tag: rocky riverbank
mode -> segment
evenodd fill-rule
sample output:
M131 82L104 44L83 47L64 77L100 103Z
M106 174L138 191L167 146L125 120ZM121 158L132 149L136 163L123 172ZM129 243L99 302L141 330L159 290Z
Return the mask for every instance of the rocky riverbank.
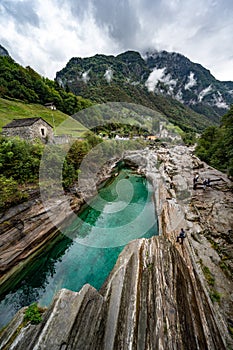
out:
M137 165L138 171L146 175L153 185L160 232L160 237L136 240L127 245L119 257L115 267L100 291L96 291L92 286L85 285L80 292L61 290L56 296L52 304L44 314L42 322L38 325L29 324L22 328L23 310L19 311L15 318L1 334L0 343L2 348L11 349L128 349L233 349L233 344L231 336L233 316L232 281L232 225L233 211L232 184L225 175L201 162L192 154L192 150L184 146L167 147L130 152L124 156L125 161ZM176 242L176 237L182 227L187 235L183 245ZM195 173L199 174L198 187L193 190L193 178ZM211 179L210 185L204 190L203 181L206 177Z
M11 280L17 281L17 275L22 273L25 265L35 256L40 252L47 243L56 237L72 218L72 212L77 213L81 206L85 203L85 199L93 197L96 193L96 186L91 186L87 180L86 186L82 185L82 191L77 187L73 188L70 193L62 194L61 196L53 197L45 202L41 199L39 188L35 193L30 200L21 204L11 208L0 214L0 276L1 292L4 292L4 285ZM113 160L104 166L97 175L97 186L110 177L112 169L115 165L117 160Z
M39 196L37 198L21 204L15 207L10 209L1 216L0 223L1 230L0 233L1 242L0 249L0 281L1 285L10 278L15 278L15 274L20 272L31 257L38 252L43 245L55 237L58 232L58 227L63 225L65 221L69 219L65 210L65 202L63 198L55 203L51 201L51 207L47 210L44 206ZM52 223L48 215L48 210L53 211L55 206L59 206L61 213L59 217L54 218ZM74 196L69 196L69 200L74 210L81 205L82 201Z

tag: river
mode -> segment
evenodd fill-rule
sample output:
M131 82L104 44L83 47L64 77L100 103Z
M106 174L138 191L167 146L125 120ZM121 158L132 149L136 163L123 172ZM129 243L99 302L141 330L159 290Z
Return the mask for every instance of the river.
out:
M122 169L117 176L110 180L99 190L99 195L91 201L90 205L84 206L72 224L52 242L44 248L42 252L29 262L21 273L20 278L14 281L14 285L9 285L6 293L2 296L0 288L0 327L5 325L21 307L37 302L42 306L48 306L59 289L66 288L78 292L86 282L97 288L100 288L112 269L121 251L128 242L134 239L143 237L148 238L158 233L152 186L145 178L128 169Z

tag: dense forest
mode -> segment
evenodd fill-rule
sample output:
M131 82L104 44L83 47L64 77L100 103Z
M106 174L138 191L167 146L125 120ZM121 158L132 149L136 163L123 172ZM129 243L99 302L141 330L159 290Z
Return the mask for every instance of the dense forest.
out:
M220 127L211 126L206 129L198 140L196 151L196 155L209 164L214 167L222 171L227 173L231 177L233 177L233 105L230 109L222 118Z
M18 64L9 56L0 56L0 97L17 99L29 103L37 103L43 105L47 103L53 102L59 110L69 115L76 113L80 110L89 107L93 104L91 101L80 96L76 96L72 93L66 91L62 88L54 81L42 77L30 67L24 68Z

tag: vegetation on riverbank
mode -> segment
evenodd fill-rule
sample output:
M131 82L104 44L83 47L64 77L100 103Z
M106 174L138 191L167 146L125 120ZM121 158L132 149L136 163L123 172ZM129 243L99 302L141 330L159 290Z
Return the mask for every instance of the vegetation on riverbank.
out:
M26 323L30 322L30 323L35 325L41 322L42 320L42 316L41 316L44 310L41 307L40 309L36 303L32 303L26 310L24 316L24 322Z
M225 172L231 177L233 177L233 105L230 109L222 118L220 127L211 126L206 129L198 140L196 151L196 155L201 159L215 168L221 171Z
M91 132L87 132L83 140L77 139L72 145L68 144L64 145L51 145L43 156L45 145L39 141L35 143L28 142L19 138L12 138L0 137L0 170L1 174L0 179L0 210L4 210L11 206L28 199L28 190L38 188L39 184L39 177L42 155L45 162L48 178L52 178L52 175L60 173L60 168L62 164L62 182L64 190L68 190L77 182L80 171L79 168L84 158L88 153L88 165L93 171L100 164L104 164L106 160L116 156L120 157L122 153L125 149L131 149L140 148L146 143L142 140L129 140L124 142L115 140L109 140L104 143L102 139ZM64 158L64 152L67 153ZM95 147L100 144L100 147Z
M39 181L40 164L45 145L40 142L32 143L26 141L19 138L12 138L0 137L0 170L1 174L0 179L0 209L3 209L27 199L27 185L30 189L32 183L38 187ZM75 142L63 163L63 183L65 188L71 185L78 177L78 167L84 157L91 148L94 142L99 142L99 138L94 135L86 135L86 139L77 141ZM53 157L51 161L51 171L54 171L54 165L56 165L56 159L62 156L62 146L57 144L54 148Z

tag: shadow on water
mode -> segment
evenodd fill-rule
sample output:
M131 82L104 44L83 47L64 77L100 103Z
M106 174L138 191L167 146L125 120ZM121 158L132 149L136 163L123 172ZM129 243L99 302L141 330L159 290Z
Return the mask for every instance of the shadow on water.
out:
M122 235L126 235L130 233L124 229L131 221L134 222L136 217L149 200L150 202L148 207L149 213L154 223L141 237L148 238L157 234L157 220L155 216L155 208L152 199L152 187L148 188L146 179L133 173L130 170L124 169L120 171L119 175L110 180L100 189L99 194L104 201L101 201L100 205L97 210L91 206L86 205L79 215L79 220L75 221L67 228L68 236L61 233L51 242L44 247L37 256L32 259L23 269L3 286L0 289L0 327L4 326L14 315L17 310L36 301L42 306L48 306L51 302L56 292L62 288L66 288L75 291L79 291L85 283L89 283L97 289L99 289L107 278L124 246L122 245L99 247L81 244L80 239L85 238L91 235L97 236L104 229L109 228L109 233L113 227L120 231L122 229ZM107 202L114 206L117 202L117 195L116 186L123 178L131 181L134 189L128 205L120 211L112 212L105 214L104 209ZM98 204L98 197L93 200L92 204ZM127 193L124 193L123 187L123 196L128 200ZM145 223L141 222L142 228ZM144 220L148 220L147 216ZM109 239L113 239L110 235ZM99 239L102 239L100 234Z

